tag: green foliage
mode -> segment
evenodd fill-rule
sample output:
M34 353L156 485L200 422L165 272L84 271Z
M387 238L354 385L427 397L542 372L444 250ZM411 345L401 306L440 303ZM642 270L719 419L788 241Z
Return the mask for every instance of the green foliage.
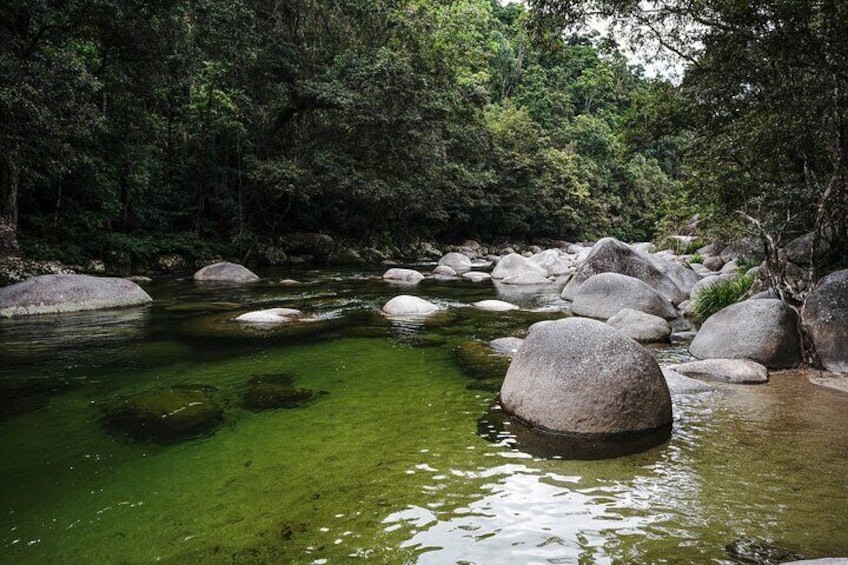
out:
M702 255L698 254L693 254L687 261L691 264L701 264L704 262L704 258Z
M702 289L694 300L692 308L692 316L697 322L702 322L720 310L743 299L753 283L753 277L740 276L734 279L713 284Z
M0 195L13 191L20 201L20 234L29 251L76 258L116 253L142 262L167 251L202 257L216 247L300 231L321 231L347 240L396 242L414 238L505 237L588 238L607 234L647 240L681 189L677 133L666 127L639 134L672 100L667 83L645 80L610 43L595 36L534 36L528 12L520 5L501 6L488 0L334 1L272 3L214 0L153 3L11 1L0 10L0 103L4 169L20 175L0 175ZM12 205L0 197L0 214ZM79 243L62 251L66 241Z

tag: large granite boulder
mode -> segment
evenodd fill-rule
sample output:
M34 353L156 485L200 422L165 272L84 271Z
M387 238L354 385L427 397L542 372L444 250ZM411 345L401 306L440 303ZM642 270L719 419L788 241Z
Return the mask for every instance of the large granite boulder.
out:
M454 270L456 274L462 274L470 271L472 267L472 263L470 258L462 253L454 252L450 252L439 259L438 264L450 267Z
M678 318L678 314L671 302L642 281L626 275L610 272L605 272L593 276L580 285L574 296L571 311L576 315L605 320L614 316L623 309L627 308L668 319Z
M527 258L515 253L510 253L500 259L491 274L492 278L498 280L521 276L533 275L537 275L537 280L547 277L547 271L541 266Z
M243 266L239 264L228 262L221 262L205 266L194 273L193 278L197 281L229 282L234 283L245 283L254 282L260 280L258 276Z
M567 300L573 300L578 290L587 280L600 273L618 273L641 280L676 305L685 300L687 295L674 280L664 272L669 269L668 262L651 255L638 252L626 244L612 238L605 238L598 241L563 290L562 297Z
M389 300L382 308L382 312L389 316L424 316L432 314L440 310L438 306L428 301L418 297L409 295L399 295Z
M117 308L145 305L151 303L152 299L139 285L126 279L72 274L49 274L35 277L0 289L0 318Z
M795 367L800 361L800 337L797 329L798 317L795 310L779 300L771 299L745 301L728 306L707 319L691 344L689 350L692 355L699 359L752 359L771 369Z
M841 270L828 275L821 280L805 301L803 309L803 321L811 336L817 354L822 364L828 371L844 373L848 373L848 270Z
M512 362L503 383L500 398L503 409L540 430L565 435L589 437L614 437L670 429L672 418L670 395L661 371L654 357L634 341L604 323L589 319L568 318L558 321L534 325Z
M663 318L632 309L625 308L609 319L607 323L629 337L641 343L656 343L669 341L672 329L669 323Z
M420 272L412 269L400 268L389 268L382 276L383 280L393 282L413 285L418 283L425 278Z

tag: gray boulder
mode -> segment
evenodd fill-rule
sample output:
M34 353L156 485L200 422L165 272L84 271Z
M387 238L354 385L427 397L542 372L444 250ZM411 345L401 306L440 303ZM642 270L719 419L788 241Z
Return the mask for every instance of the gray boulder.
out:
M709 392L716 390L715 387L698 380L685 376L678 372L667 367L662 369L662 372L669 390L672 395L680 395L697 394Z
M689 350L692 355L699 359L750 359L758 362L771 369L795 367L800 361L800 340L797 328L798 318L796 311L779 300L767 299L745 301L728 306L707 319L691 344Z
M607 321L607 323L629 337L641 343L656 343L669 341L672 329L668 322L663 318L625 307Z
M848 269L832 273L821 279L815 288L806 299L803 309L803 321L812 338L815 350L823 366L830 372L848 373Z
M219 262L200 268L193 276L194 280L199 281L242 283L254 282L260 280L258 276L243 266L239 264L228 262Z
M538 428L560 434L594 437L607 437L638 432L657 431L672 423L671 401L668 388L656 360L642 347L616 330L601 322L578 318L567 318L559 321L535 325L514 357L503 383L500 396L503 409Z
M385 315L402 317L405 316L424 316L432 314L440 310L438 306L430 302L415 296L405 295L400 295L391 299L383 306L382 311Z
M747 359L708 359L699 361L690 362L672 366L671 368L684 375L695 378L706 378L720 380L736 384L753 384L764 383L768 381L768 369L760 363Z
M545 276L533 271L526 271L502 279L500 282L506 285L538 285L549 284L552 282Z
M433 269L432 273L435 278L441 280L449 280L457 277L457 273L454 269L449 266L445 265L439 265Z
M549 249L530 257L530 260L542 267L548 276L560 276L569 273L571 264L569 260L562 260L559 250L553 249Z
M571 310L573 314L604 320L611 318L623 309L628 308L668 319L674 319L679 315L671 302L642 281L626 275L610 272L605 272L593 276L580 286L574 296Z
M788 261L797 265L809 265L813 250L814 232L810 232L791 241L786 245L782 251L785 257ZM835 234L833 229L826 229L819 239L816 251L816 259L818 263L831 252L832 248L831 241Z
M580 286L595 275L602 273L617 273L639 279L675 304L679 303L687 298L687 294L664 272L668 267L668 263L653 256L637 252L625 244L612 238L604 238L596 243L585 260L563 290L562 297L568 300L573 300Z
M152 299L143 289L134 282L125 279L71 274L49 274L35 277L0 289L0 318L18 317L23 316L139 306L151 303Z
M477 283L484 282L491 280L491 274L479 271L470 271L462 275L462 278L471 282Z
M450 267L458 274L462 274L470 271L472 267L472 263L470 258L462 253L454 252L450 252L439 259L438 264Z
M383 280L407 284L416 284L425 278L424 275L417 271L412 269L398 268L389 268L382 276Z
M718 256L711 256L705 258L703 262L703 266L713 272L718 271L723 267L725 261Z
M755 238L744 238L731 243L722 249L720 256L725 262L736 261L743 261L748 263L757 264L761 263L765 258L765 254L762 242Z
M490 275L494 279L505 279L528 273L533 273L542 278L547 278L547 271L542 267L529 259L515 253L510 253L500 259Z

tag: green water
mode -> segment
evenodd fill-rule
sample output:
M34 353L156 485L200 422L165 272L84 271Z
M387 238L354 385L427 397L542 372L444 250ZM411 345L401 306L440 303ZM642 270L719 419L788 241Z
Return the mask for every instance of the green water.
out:
M463 372L454 350L463 341L517 335L535 320L562 316L555 287L544 293L501 292L490 285L426 282L413 289L387 285L372 273L298 272L305 285L290 288L268 282L242 287L199 285L188 280L156 282L147 287L156 301L153 308L0 322L3 399L0 429L0 561L7 563L477 563L769 563L788 553L813 558L848 554L848 395L814 387L799 373L776 374L768 385L751 387L718 386L714 393L674 397L675 425L670 442L638 455L603 461L540 460L527 455L507 441L491 443L478 432L495 395ZM224 423L213 435L168 445L130 440L104 427L104 414L123 399L183 384L214 386L211 396L225 411ZM295 373L297 387L326 392L304 407L253 412L242 407L242 399L254 375ZM390 322L376 312L387 299L398 293L417 293L451 309L423 324ZM299 307L318 321L276 329L244 327L230 320L240 312L271 306ZM495 297L519 302L526 310L502 314L482 313L462 307L476 300ZM684 358L684 345L656 350L661 361ZM737 542L745 556L727 547Z

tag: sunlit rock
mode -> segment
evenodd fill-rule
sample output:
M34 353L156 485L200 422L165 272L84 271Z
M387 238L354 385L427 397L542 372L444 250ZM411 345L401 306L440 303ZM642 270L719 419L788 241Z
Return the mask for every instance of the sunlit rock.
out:
M537 275L538 278L547 280L547 271L541 266L527 258L515 253L510 253L500 259L491 274L492 278L497 279L507 279L521 275L532 274ZM528 283L519 283L523 285Z

